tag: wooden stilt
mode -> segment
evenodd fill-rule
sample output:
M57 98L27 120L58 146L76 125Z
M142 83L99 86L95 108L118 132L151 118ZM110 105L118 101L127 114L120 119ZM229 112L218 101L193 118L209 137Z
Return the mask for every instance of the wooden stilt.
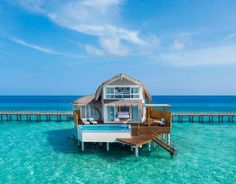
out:
M151 151L151 142L149 142L148 145L148 150Z
M106 150L109 151L110 149L109 142L107 142L106 145Z
M139 155L139 148L137 147L135 147L135 156L138 157Z
M81 142L81 150L84 151L84 142Z

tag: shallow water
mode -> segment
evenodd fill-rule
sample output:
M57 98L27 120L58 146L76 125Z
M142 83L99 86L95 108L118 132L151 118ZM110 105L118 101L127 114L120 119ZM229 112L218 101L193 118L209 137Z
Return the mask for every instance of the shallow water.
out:
M154 148L150 153L145 146L140 152L140 157L136 158L128 146L123 146L119 144L111 146L110 152L106 152L105 147L101 148L97 145L90 144L86 144L85 151L86 152L82 153L71 136L72 132L73 123L58 123L54 122L30 123L0 122L0 183L104 183L236 183L236 124L209 124L185 123L181 124L175 123L172 130L172 139L176 143L177 155L171 158L167 152L160 147Z

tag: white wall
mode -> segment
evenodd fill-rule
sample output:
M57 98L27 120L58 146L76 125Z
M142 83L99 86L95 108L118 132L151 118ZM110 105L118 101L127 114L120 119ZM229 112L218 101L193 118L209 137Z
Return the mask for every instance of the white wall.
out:
M127 131L121 132L123 131L118 132L114 131L100 131L100 132L96 130L97 131L82 131L78 125L77 127L77 137L79 141L84 142L116 142L116 139L119 138L131 138L131 131Z

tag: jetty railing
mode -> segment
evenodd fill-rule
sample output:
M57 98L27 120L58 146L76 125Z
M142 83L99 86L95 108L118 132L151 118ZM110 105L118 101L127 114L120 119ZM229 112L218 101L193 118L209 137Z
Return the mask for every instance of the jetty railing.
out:
M172 121L181 123L186 122L195 123L193 122L204 123L206 122L211 123L217 122L219 123L228 122L233 123L231 122L236 122L236 112L177 112L176 113L172 113Z
M0 121L21 121L34 122L32 121L38 122L47 121L45 122L54 121L60 122L65 121L71 121L73 120L73 116L72 112L40 112L42 111L37 112L15 111L0 111Z

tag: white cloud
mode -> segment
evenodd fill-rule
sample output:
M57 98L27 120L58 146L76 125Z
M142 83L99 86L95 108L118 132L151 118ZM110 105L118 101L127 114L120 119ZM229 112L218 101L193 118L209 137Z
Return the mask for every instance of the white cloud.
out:
M171 47L176 50L181 50L185 48L186 47L186 43L181 40L177 39L175 40L174 41Z
M43 47L33 44L26 42L23 40L16 38L11 40L16 43L32 49L37 50L43 52L47 54L56 55L60 55L60 53L58 53L48 48Z
M143 55L147 55L147 56L155 54L158 52L160 52L161 48L161 43L160 39L157 36L150 34L149 35L145 37L146 44L145 45L141 45L136 49L134 53L135 53L136 56L138 54Z
M71 54L60 52L58 52L48 48L44 47L34 44L30 43L18 38L14 38L10 40L18 44L29 48L32 49L48 54L52 55L61 56L65 57L69 59L75 59L84 58L87 56L81 55L75 54L77 55Z
M121 49L121 45L127 42L132 46L146 45L145 41L140 37L139 31L135 30L130 30L121 26L120 19L120 7L124 0L84 0L76 1L72 0L64 1L54 1L38 0L34 1L28 0L17 0L21 5L28 10L43 14L59 25L66 28L82 33L94 36L103 41L101 41L103 48L110 54L125 53L129 50L123 48L122 46L122 51L114 49ZM109 43L115 43L116 47L112 48L108 47Z
M178 38L175 38L171 46L171 49L174 50L182 50L186 48L191 45L192 45L193 40L192 37L196 35L198 35L198 33L181 33L176 37Z
M101 44L103 48L107 50L110 54L115 55L124 56L128 54L129 50L127 47L122 44L120 39L118 38L114 38L110 39L110 38L105 39L107 38L102 38L100 41Z
M234 32L230 34L225 38L227 39L231 39L236 38L236 32Z
M18 3L23 7L26 9L30 10L31 11L41 12L42 11L41 7L43 4L44 3L43 0L18 0L17 3Z
M86 52L90 55L101 56L105 55L104 54L103 50L97 48L89 44L86 44L85 47Z
M236 64L236 45L229 45L227 46L218 46L200 49L197 49L185 51L181 51L166 53L161 55L161 60L167 63L174 65L188 66L203 65L207 65L228 64Z

